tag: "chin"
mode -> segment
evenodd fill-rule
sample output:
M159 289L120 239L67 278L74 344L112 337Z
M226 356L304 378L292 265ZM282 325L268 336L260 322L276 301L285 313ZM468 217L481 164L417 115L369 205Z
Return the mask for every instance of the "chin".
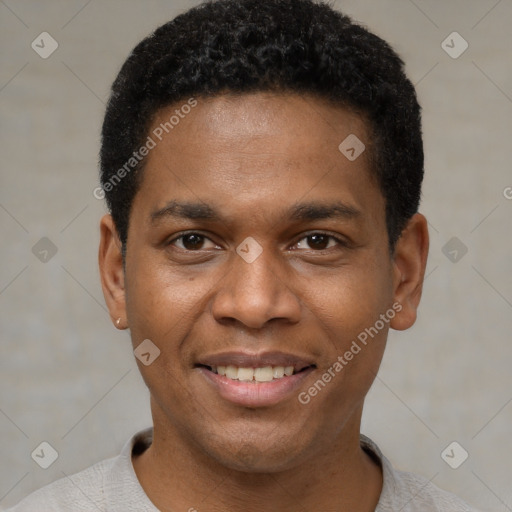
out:
M288 431L282 435L275 431L270 434L263 435L253 431L240 433L231 435L227 432L220 433L215 446L204 446L206 453L219 464L227 468L244 473L275 473L287 470L295 466L306 457L307 448L304 444L303 434L297 435L292 431Z
M296 458L296 453L293 454L287 451L281 449L279 453L271 451L267 446L264 451L261 447L245 444L235 452L228 454L224 453L220 454L215 454L217 462L226 468L243 473L257 473L261 474L276 473L284 471L294 466L294 461Z

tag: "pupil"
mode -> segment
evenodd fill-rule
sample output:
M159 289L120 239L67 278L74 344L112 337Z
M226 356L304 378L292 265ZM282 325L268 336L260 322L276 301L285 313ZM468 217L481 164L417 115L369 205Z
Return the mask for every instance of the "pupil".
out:
M202 241L202 236L194 234L189 234L191 235L186 235L183 240L183 245L188 249L195 249L199 248L202 244L203 240Z
M327 241L327 237L324 235L310 235L309 237L311 245L312 245L316 248L318 248L322 249L326 247L328 243Z

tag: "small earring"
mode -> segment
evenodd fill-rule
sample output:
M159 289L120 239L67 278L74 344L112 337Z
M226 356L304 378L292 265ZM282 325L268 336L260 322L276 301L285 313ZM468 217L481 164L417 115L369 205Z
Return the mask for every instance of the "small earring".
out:
M122 318L118 318L116 321L116 326L119 328L120 327L121 319Z

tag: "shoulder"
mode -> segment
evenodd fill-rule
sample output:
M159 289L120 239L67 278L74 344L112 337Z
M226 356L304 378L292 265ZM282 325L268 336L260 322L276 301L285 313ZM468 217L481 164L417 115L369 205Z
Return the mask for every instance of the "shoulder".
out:
M151 503L145 494L136 477L131 460L132 453L144 451L152 442L152 429L147 429L138 433L127 442L118 456L100 462L80 472L70 476L66 476L28 496L17 505L5 512L32 512L36 511L47 512L129 512L133 511L142 512L153 512L157 510Z
M361 435L361 446L368 452L380 463L383 473L383 488L376 512L392 512L398 510L405 512L422 512L426 511L433 512L479 512L453 494L441 489L422 476L407 472L395 470L374 442L365 436Z
M419 475L402 471L393 470L393 475L391 488L393 491L390 497L390 502L395 506L400 503L404 512L420 512L426 510L440 512L479 512L455 495L441 489L425 478ZM381 512L388 511L385 507Z
M110 472L117 458L112 458L98 463L76 474L64 477L34 492L24 499L17 505L5 512L33 512L38 509L47 512L57 512L73 510L77 512L93 511L97 512L106 510L105 505L104 480L106 475Z

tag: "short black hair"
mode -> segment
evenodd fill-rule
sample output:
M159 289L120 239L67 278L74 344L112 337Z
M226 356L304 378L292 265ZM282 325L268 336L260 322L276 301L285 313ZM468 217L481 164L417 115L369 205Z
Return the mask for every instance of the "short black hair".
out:
M357 112L366 120L370 139L369 161L386 203L386 225L391 250L411 216L418 211L423 175L423 146L421 130L421 113L414 87L405 74L403 62L389 44L325 3L311 0L209 0L187 11L159 28L136 46L123 65L113 84L103 124L100 158L101 185L125 252L131 206L140 184L145 159L137 152L146 142L154 115L163 107L199 97L211 97L225 93L286 92L312 95Z

